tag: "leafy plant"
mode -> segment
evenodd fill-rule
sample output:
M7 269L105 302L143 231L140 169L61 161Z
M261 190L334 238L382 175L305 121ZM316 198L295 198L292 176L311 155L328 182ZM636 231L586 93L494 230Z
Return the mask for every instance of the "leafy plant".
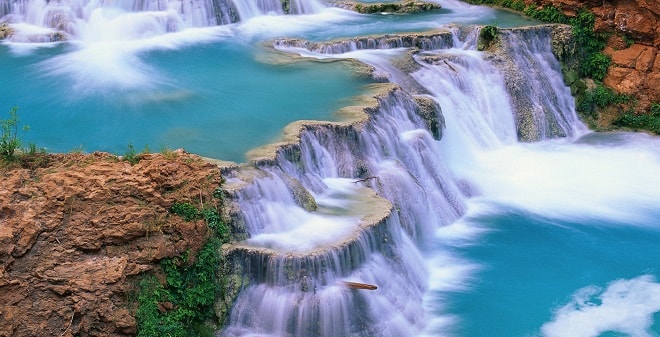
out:
M184 203L176 202L171 206L170 211L175 214L181 216L184 220L188 221L192 221L201 218L201 214L196 207L189 203Z
M170 209L171 212L180 216L187 221L205 219L212 232L211 237L193 259L187 253L179 257L163 259L160 264L161 269L165 275L165 282L161 284L155 276L147 276L139 282L138 307L136 314L139 337L172 336L180 337L205 336L213 336L213 332L203 323L213 315L213 307L216 296L221 293L222 287L217 272L221 261L218 252L223 242L229 241L229 229L222 221L217 211L211 207L204 208L202 212L189 203L176 202Z
M484 50L488 48L493 42L496 39L498 30L496 26L487 25L480 30L477 50Z
M660 103L655 102L651 106L649 114L635 114L631 112L627 112L617 119L614 124L620 126L630 128L636 130L646 130L656 134L660 135Z
M19 108L13 107L9 112L9 117L6 119L0 119L0 156L3 160L12 161L15 157L15 151L21 147L21 141L18 137L19 121L17 112ZM26 131L30 128L25 125L22 129Z
M567 19L565 15L554 6L545 6L540 9L538 9L533 6L527 6L523 12L527 15L533 18L543 21L557 23L566 23Z
M601 83L597 83L596 87L590 90L586 91L583 95L579 96L576 108L576 110L584 116L592 116L599 109L616 104L622 104L630 102L632 98L630 96L623 94L618 94L611 89L606 87Z
M610 57L600 52L590 54L581 64L580 67L580 73L587 75L595 80L602 81L606 75L611 62Z
M140 159L134 147L131 143L130 144L129 142L127 151L124 154L123 158L127 161L132 165L134 165L138 163Z

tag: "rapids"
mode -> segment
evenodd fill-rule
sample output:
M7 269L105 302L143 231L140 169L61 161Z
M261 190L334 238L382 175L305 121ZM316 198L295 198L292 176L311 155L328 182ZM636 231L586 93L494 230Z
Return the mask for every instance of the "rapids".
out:
M476 51L479 24L513 27L535 23L507 12L446 0L441 11L411 15L358 15L315 0L277 1L258 0L60 1L0 0L0 23L7 23L16 33L0 46L3 100L19 106L22 120L33 127L25 139L58 151L67 151L79 144L86 150L117 150L126 144L184 147L194 153L244 163L224 170L235 233L245 239L225 249L226 258L239 264L244 282L219 336L450 336L543 337L656 336L660 334L660 272L658 263L660 232L660 139L634 133L592 133L577 119L574 103L551 49L552 27L502 29L500 53ZM370 66L372 78L357 77L353 59ZM379 286L373 291L347 288L344 282L362 282ZM402 32L420 34L414 40L382 35Z

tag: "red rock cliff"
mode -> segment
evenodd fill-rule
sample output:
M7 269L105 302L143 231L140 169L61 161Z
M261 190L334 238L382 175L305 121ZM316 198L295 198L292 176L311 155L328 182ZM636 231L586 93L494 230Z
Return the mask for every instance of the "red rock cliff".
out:
M136 334L136 322L129 308L131 277L153 268L154 263L163 258L178 255L188 250L194 252L200 249L207 237L207 227L203 221L185 222L178 217L169 215L168 210L175 201L199 203L213 201L212 193L220 184L219 168L183 151L176 151L166 156L156 154L146 155L134 166L111 155L99 153L91 154L48 155L49 164L41 168L0 170L0 323L0 336L124 336Z
M587 8L595 14L595 31L612 33L604 52L611 56L613 62L603 83L619 92L632 95L638 99L640 109L645 109L653 102L660 102L660 0L589 0L585 1L565 0L526 0L525 4L536 4L540 6L551 5L561 9L567 15L574 16L580 8Z

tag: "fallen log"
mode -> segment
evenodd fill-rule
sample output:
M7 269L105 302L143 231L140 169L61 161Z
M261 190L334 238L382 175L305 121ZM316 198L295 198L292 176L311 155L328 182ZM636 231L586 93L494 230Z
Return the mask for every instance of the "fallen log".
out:
M378 179L378 177L376 176L371 176L366 178L353 181L353 183L356 183L363 182L367 181L371 179Z
M373 285L364 283L352 282L344 281L344 283L347 287L356 289L375 290L379 287L375 286L377 285Z

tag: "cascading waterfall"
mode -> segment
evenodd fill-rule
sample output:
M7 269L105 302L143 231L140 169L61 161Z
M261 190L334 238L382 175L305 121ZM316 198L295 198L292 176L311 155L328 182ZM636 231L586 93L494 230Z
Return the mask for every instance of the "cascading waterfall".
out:
M240 161L244 150L233 148L239 142L255 144L266 138L263 125L278 125L276 118L327 118L294 113L294 106L320 105L330 111L338 106L325 101L355 93L358 83L335 76L344 62L299 62L261 49L263 40L278 39L274 47L307 57L357 59L368 65L357 68L388 84L374 85L375 97L357 99L363 105L340 110L343 123L301 121L285 131L285 140L249 154L250 163L223 168L233 228L241 241L224 247L226 267L236 272L224 280L231 284L216 309L222 318L230 299L237 299L221 336L482 336L505 337L536 336L654 335L660 332L658 317L658 200L660 144L655 138L629 133L588 133L577 119L569 90L563 83L555 53L565 55L558 40L570 39L570 27L543 26L497 30L497 38L477 52L479 30L470 24L519 26L537 23L486 7L473 7L454 0L436 0L445 10L413 15L362 15L335 8L326 9L316 0L117 0L0 0L0 34L10 34L0 45L7 103L20 106L40 145L55 147L59 139L73 140L55 151L67 151L79 141L89 150L122 151L134 132L150 145L183 146L193 152L206 148L223 149L208 156ZM268 102L269 110L257 105L234 111L231 106L248 106L235 98L248 93L253 102ZM104 131L85 136L75 130L90 130L93 123L108 124ZM350 288L346 281L378 285L377 291ZM232 147L236 157L224 158L224 148ZM219 123L235 132L230 135L216 128ZM282 36L304 37L316 42L286 39ZM435 32L395 34L440 28ZM230 142L215 143L217 133ZM247 60L259 63L259 67L245 66ZM300 87L315 89L293 94ZM355 110L367 114L355 119ZM49 125L56 118L62 127Z
M188 28L231 24L243 20L268 14L309 14L320 10L324 7L315 0L288 0L283 2L279 0L150 0L134 1L130 0L110 1L86 0L50 1L40 0L0 0L0 23L10 23L15 31L9 39L15 42L46 42L82 39L86 36L97 37L91 33L99 20L113 20L113 27L123 27L140 33L117 37L117 39L128 39L135 35L148 36L181 31Z
M459 189L446 176L433 136L425 129L424 121L416 115L417 104L400 90L396 90L380 99L378 110L363 127L347 126L315 126L303 132L298 150L281 151L274 165L264 165L260 177L249 176L253 182L237 191L236 202L242 213L250 237L239 249L240 255L257 255L246 260L265 260L269 262L251 263L246 267L254 283L242 291L232 311L230 325L222 335L229 336L243 336L255 333L278 336L410 336L419 333L425 324L422 297L427 276L418 248L434 229L454 221L464 209ZM315 212L303 211L287 183L291 179L298 181L314 195L320 209ZM375 212L368 220L351 220L358 223L347 231L341 231L343 219L325 227L316 218L319 212L327 222L340 217L337 213L351 213L350 208L362 209L356 213ZM365 208L345 194L361 200L366 192L356 186L367 185L392 202L378 206L380 197L372 196ZM377 284L379 291L367 294L346 288L340 281L349 280ZM300 252L300 243L310 243L319 232L326 238L334 236L334 241L320 243ZM342 199L326 197L333 194L337 181L344 181ZM268 240L274 229L281 233L275 240ZM227 181L229 185L239 183L234 178ZM359 185L353 181L365 178ZM285 245L294 239L290 248Z
M531 28L521 28L510 30L503 30L500 36L503 52L496 52L495 62L502 61L504 70L503 72L508 92L515 107L519 138L524 141L534 141L561 136L573 136L586 130L575 114L574 100L568 87L564 84L560 64L552 51L551 36L553 29L550 25Z
M19 42L47 42L60 40L79 39L89 32L98 20L109 20L122 18L122 22L115 22L117 27L129 27L140 30L141 35L149 35L180 31L186 28L211 26L220 23L227 23L231 20L224 13L217 17L215 3L204 0L185 1L179 0L121 1L108 2L104 1L77 0L67 1L38 1L24 0L18 1L2 0L0 7L0 22L6 22L15 25L16 32L12 37L12 41ZM119 36L124 39L132 36Z
M386 95L379 96L377 107L362 124L328 125L321 123L302 128L299 143L281 148L273 160L255 161L257 168L228 174L228 188L232 190L248 239L238 245L230 254L246 261L245 271L252 281L240 294L232 311L229 327L221 332L222 336L411 336L422 334L430 321L422 301L429 276L423 257L428 241L438 228L450 224L465 211L465 197L476 193L471 184L450 173L445 159L460 160L469 152L516 141L516 105L511 101L505 78L481 53L473 50L476 43L468 38L468 42L455 39L454 48L424 52L414 57L421 67L411 75L442 108L448 126L439 142L434 139L426 122L420 116L422 95L415 99L399 89L393 89ZM365 219L374 217L354 209L364 209L357 200L369 193L356 186L368 187L392 205L376 207L373 200L367 209L380 209L374 224L364 226ZM533 69L535 76L547 76L549 95L568 102L571 93L551 79L559 75L556 69L543 63L543 72ZM378 291L367 293L348 289L339 281L354 281L377 284ZM559 125L567 123L566 134L580 127L573 125L574 111L555 111L562 120ZM514 51L517 57L536 57L548 50L528 47ZM550 44L547 35L532 40L531 44ZM378 68L378 63L365 56L364 61ZM310 207L310 200L316 200L318 208ZM294 51L309 45L297 43ZM310 195L301 198L300 187ZM449 147L460 153L447 153Z
M323 6L315 0L255 0L251 1L235 0L231 0L238 12L241 20L246 20L250 18L266 15L299 14L307 14L317 12L323 8Z

